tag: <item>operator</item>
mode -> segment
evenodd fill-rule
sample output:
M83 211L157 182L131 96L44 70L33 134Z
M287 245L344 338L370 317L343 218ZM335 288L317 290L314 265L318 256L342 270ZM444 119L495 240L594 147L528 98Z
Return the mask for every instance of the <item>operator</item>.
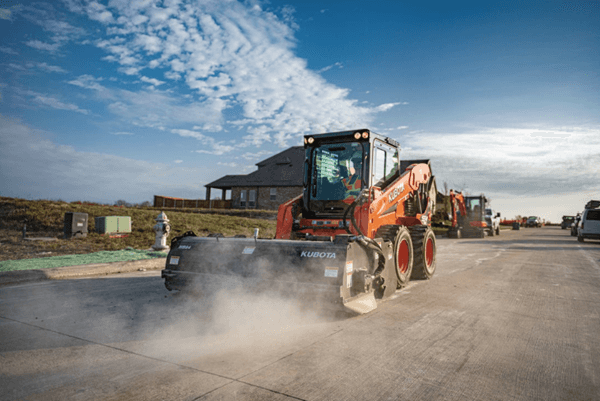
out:
M351 157L348 164L348 170L349 176L342 179L342 182L345 188L344 203L352 203L360 193L362 185L361 174L362 159L361 154L358 150Z

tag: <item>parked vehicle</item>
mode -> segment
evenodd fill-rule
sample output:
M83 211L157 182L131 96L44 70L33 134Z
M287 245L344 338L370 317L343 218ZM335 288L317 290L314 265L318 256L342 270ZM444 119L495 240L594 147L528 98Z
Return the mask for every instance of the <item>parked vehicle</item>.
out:
M529 216L526 222L525 227L542 227L542 225L541 218L537 216Z
M485 208L485 219L488 226L488 234L491 236L496 235L500 235L500 223L501 219L500 218L501 214L496 212L489 208Z
M585 239L591 239L600 240L600 201L593 200L587 203L584 211L582 214L577 233L578 241L583 243Z
M561 229L565 229L570 228L575 219L575 216L565 216L567 215L563 216L562 217Z

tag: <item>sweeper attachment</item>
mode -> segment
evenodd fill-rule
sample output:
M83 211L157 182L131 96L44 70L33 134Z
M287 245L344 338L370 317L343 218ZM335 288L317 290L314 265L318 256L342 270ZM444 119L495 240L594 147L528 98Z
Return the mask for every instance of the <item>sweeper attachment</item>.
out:
M337 305L358 313L366 313L377 307L377 299L388 298L412 279L430 279L435 272L436 240L429 224L435 210L436 188L428 160L398 161L399 143L362 128L358 130L305 136L304 193L280 206L275 239L246 238L198 237L191 232L173 239L165 268L162 273L167 289L209 291L237 284L250 291L272 291L307 302L322 305Z

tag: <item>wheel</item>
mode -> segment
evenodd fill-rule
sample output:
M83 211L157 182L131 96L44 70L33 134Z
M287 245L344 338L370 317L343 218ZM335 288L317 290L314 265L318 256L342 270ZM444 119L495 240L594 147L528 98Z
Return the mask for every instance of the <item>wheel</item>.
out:
M581 236L577 236L577 238L578 242L582 242L582 243L584 242L584 238Z
M414 262L411 277L413 279L430 279L434 274L436 267L436 238L431 227L425 226L413 226L411 229L411 234L414 252Z
M399 227L394 243L394 253L395 267L397 279L397 288L401 288L406 286L410 280L413 269L414 257L414 248L410 233L405 227Z
M500 235L500 230L499 226L498 226L495 231L496 236L497 235Z
M383 239L392 242L393 246L394 260L394 269L396 273L396 288L398 289L407 285L410 279L413 266L413 245L410 233L406 227L397 225L387 225L380 227L375 236Z
M493 226L489 233L490 234L488 235L493 237L495 234L495 229L494 231Z
M462 238L462 233L460 229L459 228L456 232L456 238L458 239Z

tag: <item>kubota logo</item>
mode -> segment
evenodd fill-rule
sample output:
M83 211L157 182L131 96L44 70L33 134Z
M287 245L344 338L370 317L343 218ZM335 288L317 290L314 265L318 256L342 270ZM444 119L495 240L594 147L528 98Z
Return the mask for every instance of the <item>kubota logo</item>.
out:
M324 252L312 252L302 251L300 257L315 258L336 258L336 253Z
M389 195L388 201L391 203L404 191L404 184L403 182L400 186L395 188Z

